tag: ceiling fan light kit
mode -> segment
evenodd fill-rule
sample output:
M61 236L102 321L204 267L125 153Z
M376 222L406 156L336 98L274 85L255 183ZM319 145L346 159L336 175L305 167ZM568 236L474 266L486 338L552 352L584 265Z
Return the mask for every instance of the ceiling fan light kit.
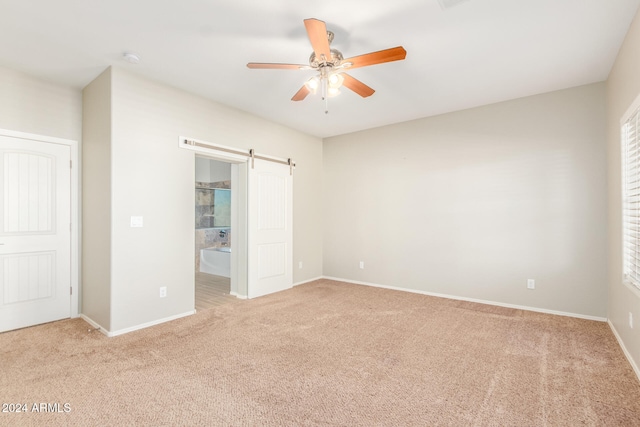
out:
M326 24L322 21L313 18L303 20L314 52L309 56L309 65L273 63L248 63L247 67L253 69L293 69L304 70L313 69L319 73L307 81L292 98L292 101L301 101L310 93L315 94L320 90L322 99L325 103L325 113L328 113L328 98L340 94L340 88L344 86L363 97L371 96L375 91L367 85L347 74L345 70L399 60L404 60L406 56L406 50L401 46L345 59L343 55L339 50L330 48L330 44L333 40L334 33L326 30Z

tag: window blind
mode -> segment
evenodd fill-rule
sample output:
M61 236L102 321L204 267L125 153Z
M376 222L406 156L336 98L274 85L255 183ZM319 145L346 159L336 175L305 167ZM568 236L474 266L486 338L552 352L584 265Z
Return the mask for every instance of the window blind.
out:
M639 134L640 128L640 108L635 110L623 124L621 130L623 162L623 240L624 244L623 257L623 263L624 281L640 289L640 138Z

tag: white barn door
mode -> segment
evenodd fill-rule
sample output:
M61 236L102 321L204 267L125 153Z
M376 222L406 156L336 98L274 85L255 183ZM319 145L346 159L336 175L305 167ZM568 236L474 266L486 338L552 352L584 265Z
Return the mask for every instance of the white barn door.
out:
M249 204L248 233L248 298L253 298L291 288L292 282L292 177L289 166L273 162L255 159L253 168L249 166L248 200Z
M65 145L41 142L0 135L0 332L71 317L71 165L71 148Z

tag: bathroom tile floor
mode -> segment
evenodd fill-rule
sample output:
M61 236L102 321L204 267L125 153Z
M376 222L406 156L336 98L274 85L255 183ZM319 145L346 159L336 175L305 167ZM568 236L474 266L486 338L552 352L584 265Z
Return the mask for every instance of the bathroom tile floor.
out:
M222 305L230 301L236 300L236 297L230 295L230 279L228 278L199 272L195 272L195 305L196 311L204 310L213 307Z

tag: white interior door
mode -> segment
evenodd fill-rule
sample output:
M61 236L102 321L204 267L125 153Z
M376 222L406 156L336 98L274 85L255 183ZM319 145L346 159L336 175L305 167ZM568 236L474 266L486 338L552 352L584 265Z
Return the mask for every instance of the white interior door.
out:
M71 317L71 171L70 167L71 150L69 146L0 135L0 332Z
M248 206L249 210L248 229L248 299L291 288L292 284L292 177L289 166L273 162L255 159L254 167L249 166Z

